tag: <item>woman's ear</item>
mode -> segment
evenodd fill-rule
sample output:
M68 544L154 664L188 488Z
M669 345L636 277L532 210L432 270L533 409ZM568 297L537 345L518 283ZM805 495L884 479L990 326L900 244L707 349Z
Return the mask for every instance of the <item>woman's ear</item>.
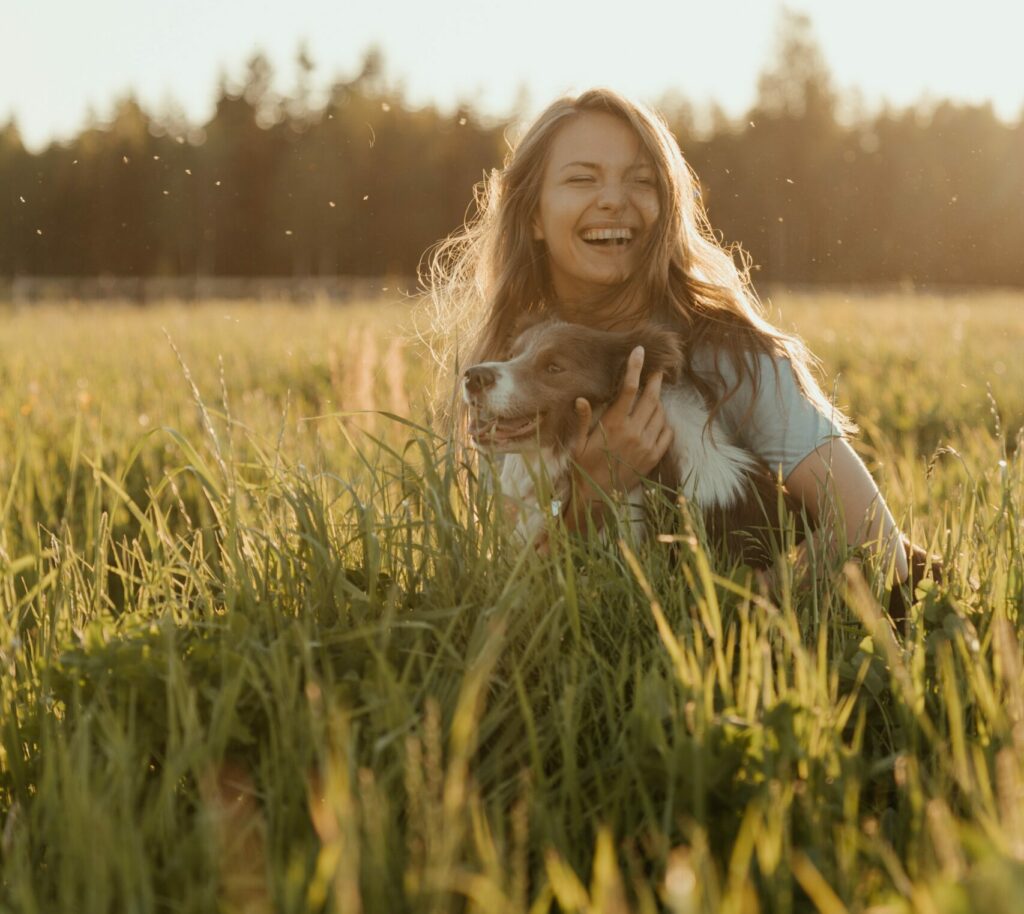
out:
M539 216L539 213L535 213L531 221L532 229L532 236L534 241L544 241L544 235Z

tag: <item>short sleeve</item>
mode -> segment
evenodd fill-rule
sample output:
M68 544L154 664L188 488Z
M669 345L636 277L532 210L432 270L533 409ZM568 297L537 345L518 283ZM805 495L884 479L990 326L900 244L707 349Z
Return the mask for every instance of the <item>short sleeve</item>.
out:
M783 480L810 453L832 438L844 436L836 417L826 415L800 391L789 359L760 354L756 356L760 372L760 381L756 396L749 378L745 377L734 395L723 404L720 415L737 444L749 450L762 459L775 474L780 468ZM720 369L728 390L736 386L736 373L729 360L721 359Z

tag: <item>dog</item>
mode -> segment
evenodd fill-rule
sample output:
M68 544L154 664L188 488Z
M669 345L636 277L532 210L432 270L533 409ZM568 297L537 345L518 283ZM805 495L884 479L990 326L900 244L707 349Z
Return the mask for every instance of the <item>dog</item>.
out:
M469 432L477 449L504 456L500 482L501 492L519 504L516 529L530 541L544 529L548 507L555 513L570 494L570 445L577 431L576 398L584 397L592 404L594 423L620 393L629 355L638 344L645 349L641 385L657 372L664 373L661 397L666 419L675 434L673 444L652 475L655 480L677 492L701 513L710 541L723 543L731 556L755 567L768 567L781 532L778 507L779 498L799 516L799 505L755 455L733 443L724 427L715 420L708 422L709 411L702 395L682 378L684 355L677 333L651 324L631 332L608 332L549 318L526 328L514 339L507 360L480 363L464 370L461 392L470 412ZM628 495L629 505L639 505L639 486ZM631 522L642 526L643 511L632 511Z

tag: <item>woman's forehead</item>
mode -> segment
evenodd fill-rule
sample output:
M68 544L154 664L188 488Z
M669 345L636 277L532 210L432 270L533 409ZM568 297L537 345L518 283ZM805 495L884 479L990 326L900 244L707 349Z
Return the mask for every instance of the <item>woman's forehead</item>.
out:
M622 118L609 113L599 112L583 112L562 125L553 139L548 159L548 170L555 170L569 167L626 168L652 164L651 159L638 135L630 124Z

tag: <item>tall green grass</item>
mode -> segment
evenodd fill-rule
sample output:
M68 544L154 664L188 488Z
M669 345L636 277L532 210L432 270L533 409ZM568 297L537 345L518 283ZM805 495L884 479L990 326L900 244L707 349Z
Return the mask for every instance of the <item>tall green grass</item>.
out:
M795 323L838 379L837 396L864 428L860 446L905 529L945 559L947 580L925 585L906 632L895 632L879 610L884 576L836 558L802 575L782 560L773 589L703 550L683 510L663 502L657 537L577 540L553 527L550 556L510 541L489 491L426 424L429 365L401 331L407 305L339 309L251 306L8 310L0 321L0 665L0 906L21 911L654 912L1018 911L1024 894L1024 560L1022 554L1024 367L1019 296L977 299L780 297L781 323Z

